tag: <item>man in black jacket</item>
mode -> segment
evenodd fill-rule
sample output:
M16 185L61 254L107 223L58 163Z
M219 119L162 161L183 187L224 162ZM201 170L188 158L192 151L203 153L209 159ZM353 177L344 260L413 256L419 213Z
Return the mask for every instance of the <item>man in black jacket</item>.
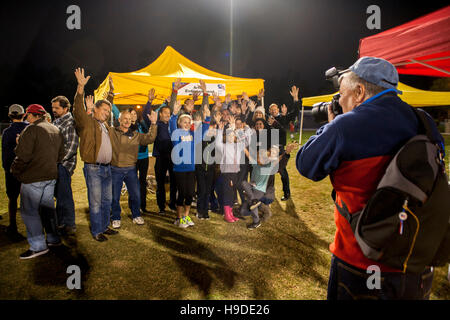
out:
M5 183L8 200L9 225L7 228L7 234L14 240L24 239L17 231L16 215L17 211L17 201L20 191L21 183L10 173L10 169L16 155L15 154L14 150L17 144L16 139L29 123L23 121L25 116L25 112L22 106L14 104L9 107L8 115L12 122L10 126L6 129L4 131L2 135L2 162L5 173Z

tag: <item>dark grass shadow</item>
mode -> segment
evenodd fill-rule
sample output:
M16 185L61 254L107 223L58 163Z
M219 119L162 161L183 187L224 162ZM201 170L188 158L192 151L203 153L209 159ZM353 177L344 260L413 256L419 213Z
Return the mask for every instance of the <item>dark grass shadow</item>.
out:
M7 226L3 225L0 225L0 248L4 248L10 245L14 245L14 244L26 242L26 235L19 233L16 235L12 235L7 232Z
M44 286L54 286L67 289L67 280L73 273L67 273L67 268L72 265L79 266L81 273L81 289L77 289L69 290L78 298L82 298L85 292L84 289L84 284L87 282L91 268L86 257L82 254L78 248L77 240L73 235L65 241L70 244L70 247L65 245L50 248L50 252L42 256L36 258L32 261L33 265L32 271L34 284Z
M153 224L148 225L155 242L165 247L181 254L188 255L195 257L197 261L193 259L189 259L172 254L171 256L183 275L195 286L199 288L204 299L209 298L211 287L214 281L220 281L226 288L230 289L234 286L237 273L230 268L225 261L218 256L211 250L199 241L176 232L161 228ZM204 260L205 263L200 262L197 260Z
M280 227L275 223L273 221L270 225L273 234L279 235L278 239L277 239L284 248L290 251L295 262L287 262L297 264L298 268L296 271L300 277L308 277L326 287L328 281L316 271L316 266L322 266L330 263L317 252L321 249L328 250L329 243L316 235L305 223L298 214L294 203L291 197L286 204L286 210L283 209L277 199L272 203L271 208L274 215L279 212L287 213L290 217L294 218L295 233Z

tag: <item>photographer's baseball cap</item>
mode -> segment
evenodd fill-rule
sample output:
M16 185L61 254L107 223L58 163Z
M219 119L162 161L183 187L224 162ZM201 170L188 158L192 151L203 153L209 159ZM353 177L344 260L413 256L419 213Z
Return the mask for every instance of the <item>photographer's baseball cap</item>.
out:
M401 94L401 91L397 90L397 86L399 81L398 73L396 69L391 63L386 60L381 58L371 57L362 57L356 61L349 69L359 76L361 78L369 82L384 88L390 88L394 89Z
M31 104L33 105L29 105L26 110L27 113L38 114L46 114L46 111L41 105L37 104Z
M24 109L21 105L17 104L14 104L10 106L8 112L10 114L14 114L21 115L25 113Z

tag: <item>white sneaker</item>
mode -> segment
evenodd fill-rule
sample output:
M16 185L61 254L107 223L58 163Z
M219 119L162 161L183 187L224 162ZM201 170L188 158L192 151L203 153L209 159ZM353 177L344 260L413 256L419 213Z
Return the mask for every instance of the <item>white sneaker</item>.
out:
M133 223L140 225L143 225L145 223L144 219L140 216L138 217L137 217L133 219Z
M188 225L189 226L193 226L195 225L191 218L189 216L185 216L185 220Z
M182 228L186 228L190 226L189 225L187 222L185 218L181 218L179 221L178 227Z
M113 220L112 223L112 227L115 229L117 229L121 227L121 220Z

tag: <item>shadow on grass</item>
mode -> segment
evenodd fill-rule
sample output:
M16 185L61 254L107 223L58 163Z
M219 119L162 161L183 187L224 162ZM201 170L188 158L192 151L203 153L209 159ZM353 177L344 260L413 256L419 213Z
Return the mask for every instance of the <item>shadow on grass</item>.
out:
M7 227L3 225L0 225L0 248L2 248L19 243L26 241L26 237L23 235L19 233L15 235L12 235L7 232Z
M326 265L330 263L319 254L320 249L328 249L328 242L322 239L307 226L298 213L292 198L290 198L286 204L286 210L283 209L277 199L272 203L271 208L274 213L286 213L293 219L292 224L293 228L285 228L274 223L270 226L274 229L274 234L281 235L278 240L282 246L291 252L291 260L293 257L295 262L298 266L298 274L303 277L308 277L326 287L328 280L326 279L316 271L316 267ZM289 239L288 241L284 241L281 239ZM292 261L285 261L288 263L293 263Z
M177 264L181 274L187 278L194 286L198 287L204 299L209 298L211 291L211 287L215 279L220 280L229 290L234 286L237 273L230 269L226 262L199 241L194 239L166 229L161 228L153 224L149 224L152 236L155 242L183 255L190 255L194 259L189 259L171 254L172 259ZM198 262L202 260L206 262Z
M33 274L34 284L42 286L52 286L64 288L67 288L67 280L72 274L67 272L67 268L72 265L79 266L81 273L81 289L71 290L71 293L75 294L76 298L81 298L84 294L84 285L89 277L90 267L88 261L78 248L78 240L73 236L66 238L66 240L70 247L63 245L56 247L51 247L49 253L35 260L32 268Z

